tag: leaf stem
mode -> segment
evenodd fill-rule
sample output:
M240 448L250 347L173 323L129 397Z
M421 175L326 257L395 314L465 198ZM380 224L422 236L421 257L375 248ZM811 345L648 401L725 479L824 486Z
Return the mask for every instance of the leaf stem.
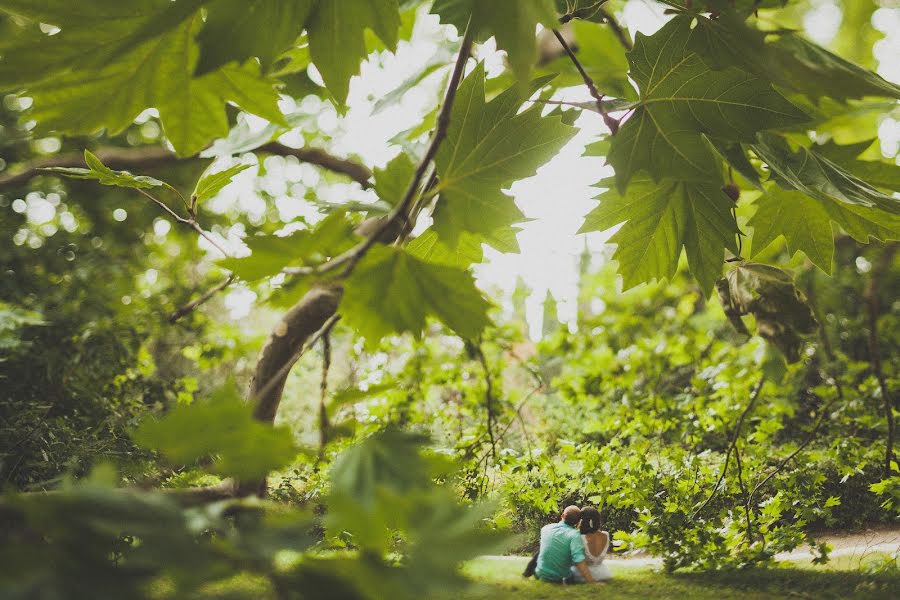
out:
M619 121L609 116L603 104L603 95L599 93L595 83L583 67L577 57L568 44L558 29L552 29L553 33L580 74L591 96L595 101L597 108L605 124L610 130L611 134L615 135L619 128Z

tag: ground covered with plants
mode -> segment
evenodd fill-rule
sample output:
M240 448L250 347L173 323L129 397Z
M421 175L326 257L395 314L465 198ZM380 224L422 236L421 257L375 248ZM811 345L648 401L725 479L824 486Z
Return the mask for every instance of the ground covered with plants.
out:
M0 596L14 598L527 598L893 598L900 594L900 550L886 546L864 556L832 555L835 533L900 530L900 473L897 456L900 254L900 84L900 7L889 0L252 0L0 1ZM613 540L614 580L600 587L556 587L521 578L524 556L536 550L538 531L569 504L597 506Z

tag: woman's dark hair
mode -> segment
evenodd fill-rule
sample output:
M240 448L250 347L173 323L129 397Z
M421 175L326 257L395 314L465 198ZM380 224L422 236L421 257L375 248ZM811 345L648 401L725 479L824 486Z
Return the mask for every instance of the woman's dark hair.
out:
M595 507L588 506L581 508L580 534L587 534L595 532L599 530L601 526L601 517L599 512Z

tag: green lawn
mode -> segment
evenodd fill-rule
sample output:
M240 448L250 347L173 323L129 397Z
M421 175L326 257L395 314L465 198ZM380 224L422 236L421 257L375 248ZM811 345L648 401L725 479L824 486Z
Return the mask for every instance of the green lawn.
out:
M520 577L527 559L504 560L478 559L467 564L463 571L475 583L460 594L457 590L449 593L440 600L607 600L804 600L900 600L900 573L874 575L865 572L858 558L836 557L825 567L814 566L806 562L775 568L713 573L683 573L667 575L650 566L617 561L612 567L615 578L606 584L563 586L544 583ZM193 598L199 600L220 600L251 597L260 600L275 600L276 596L265 579L240 575L205 588ZM160 600L175 600L175 595L158 583L150 597ZM870 564L883 556L871 555L866 561Z
M526 561L480 559L467 564L465 571L477 585L457 598L461 600L496 600L508 598L518 600L608 598L618 600L638 599L645 600L769 600L786 598L809 599L900 599L900 576L870 575L859 569L859 562L842 557L836 559L826 568L798 565L786 567L722 573L665 575L648 566L617 563L612 568L615 579L603 585L560 586L522 579L521 574Z

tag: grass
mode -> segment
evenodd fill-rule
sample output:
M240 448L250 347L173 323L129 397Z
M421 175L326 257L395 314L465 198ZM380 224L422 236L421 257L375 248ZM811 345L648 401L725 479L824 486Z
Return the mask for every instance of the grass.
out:
M858 560L851 564L849 557L839 557L827 567L812 567L799 564L775 568L713 573L692 573L668 575L656 571L654 567L616 563L612 568L615 579L603 585L560 586L524 579L520 576L527 560L504 560L478 559L468 564L464 572L477 583L469 591L457 596L457 600L496 600L507 598L518 600L581 599L608 597L618 600L640 599L669 600L765 600L788 598L823 600L836 599L884 600L900 598L900 576L866 574L860 567Z
M617 561L611 567L615 579L603 585L559 586L522 578L521 573L528 559L477 559L466 564L463 571L475 584L461 592L450 592L441 598L456 600L591 600L610 598L617 600L854 600L900 600L900 574L895 570L890 574L868 574L858 558L836 557L826 566L814 566L806 562L764 569L710 573L680 573L669 575L659 572L657 567ZM258 600L275 600L276 596L265 579L239 573L231 578L205 587L195 598L199 600L220 600L235 598L254 598ZM151 598L170 600L174 598L171 591L158 584ZM864 562L871 564L888 556L872 554Z

